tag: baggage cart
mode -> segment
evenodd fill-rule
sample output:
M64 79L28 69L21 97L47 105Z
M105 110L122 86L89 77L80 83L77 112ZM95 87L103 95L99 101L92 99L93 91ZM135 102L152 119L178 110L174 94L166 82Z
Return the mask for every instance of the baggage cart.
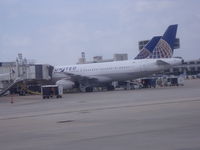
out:
M62 98L63 90L64 89L60 86L56 85L45 85L41 86L41 91L43 99L46 99L47 97L47 99L55 97L58 98Z

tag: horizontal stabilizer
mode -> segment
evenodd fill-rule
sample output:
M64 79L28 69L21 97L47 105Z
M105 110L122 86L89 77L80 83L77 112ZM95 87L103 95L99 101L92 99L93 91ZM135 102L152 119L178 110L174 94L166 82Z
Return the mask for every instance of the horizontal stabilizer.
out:
M162 60L158 60L156 61L157 65L166 65L166 66L170 65L170 64Z

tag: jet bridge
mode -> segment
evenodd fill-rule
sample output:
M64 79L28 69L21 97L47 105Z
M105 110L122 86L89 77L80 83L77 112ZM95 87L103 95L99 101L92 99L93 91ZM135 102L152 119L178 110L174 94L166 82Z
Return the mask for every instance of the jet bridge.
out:
M15 62L0 62L0 96L4 95L8 90L11 90L20 84L20 82L22 82L30 86L36 84L41 86L43 84L48 84L48 82L51 82L53 69L53 66L46 64L35 64L28 62L24 57L23 59L22 54L19 54L18 57Z

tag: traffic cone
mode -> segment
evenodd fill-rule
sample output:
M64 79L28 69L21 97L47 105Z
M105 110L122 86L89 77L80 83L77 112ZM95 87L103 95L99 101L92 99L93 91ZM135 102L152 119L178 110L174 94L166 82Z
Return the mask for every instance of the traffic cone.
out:
M11 95L11 104L13 104L14 103L13 98Z

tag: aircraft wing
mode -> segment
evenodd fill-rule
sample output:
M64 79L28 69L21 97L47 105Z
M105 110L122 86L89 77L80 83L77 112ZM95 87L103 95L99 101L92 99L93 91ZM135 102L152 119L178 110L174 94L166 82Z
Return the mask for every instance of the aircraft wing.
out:
M87 80L85 79L90 80L94 79L94 78L89 76L85 76L77 74L65 72L62 73L64 74L71 78L71 80Z
M66 72L62 72L66 75L69 76L71 80L82 82L86 81L89 82L103 82L110 81L110 78L103 76L90 76L75 74Z

